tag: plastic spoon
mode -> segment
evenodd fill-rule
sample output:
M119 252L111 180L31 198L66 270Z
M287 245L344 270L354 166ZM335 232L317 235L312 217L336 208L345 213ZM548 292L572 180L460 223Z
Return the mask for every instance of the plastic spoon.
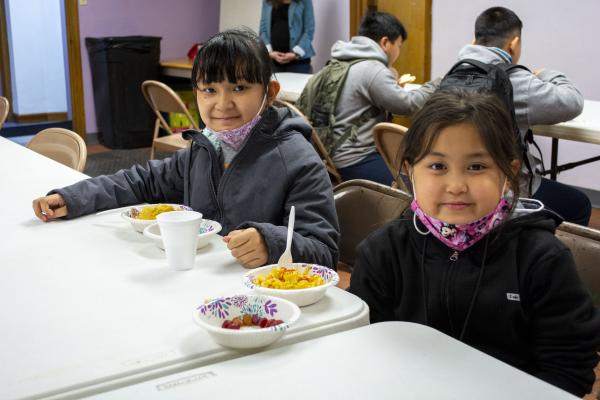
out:
M281 266L288 265L293 263L291 252L291 247L295 217L295 206L292 206L290 211L288 223L287 239L286 244L286 248L284 252L280 257L278 261L278 265Z

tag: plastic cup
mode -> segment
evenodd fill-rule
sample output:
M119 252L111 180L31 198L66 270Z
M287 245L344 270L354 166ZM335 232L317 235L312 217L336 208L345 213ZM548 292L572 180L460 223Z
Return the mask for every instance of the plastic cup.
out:
M159 225L165 249L168 266L175 270L188 270L193 268L195 261L198 232L200 228L202 220L202 214L195 211L172 211L158 214L156 218Z

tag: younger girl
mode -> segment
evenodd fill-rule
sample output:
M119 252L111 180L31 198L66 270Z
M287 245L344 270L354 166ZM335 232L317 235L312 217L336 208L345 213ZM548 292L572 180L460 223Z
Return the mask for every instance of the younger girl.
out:
M431 326L505 362L579 396L590 391L594 379L593 368L598 362L600 316L578 276L571 253L553 234L560 218L529 200L518 201L519 150L511 129L510 118L501 102L491 95L460 92L439 92L434 94L415 118L404 140L400 155L413 186L414 200L404 216L372 234L360 244L349 290L369 303L371 322L391 320L411 321Z
M293 260L315 263L335 268L337 260L338 229L331 184L324 166L308 140L312 129L299 117L292 115L288 109L278 109L270 106L279 90L278 82L271 80L271 63L266 47L256 35L248 31L231 30L217 34L206 42L197 54L191 75L201 117L207 126L203 132L187 132L192 145L164 160L152 160L144 167L137 165L128 170L122 170L113 175L88 179L67 187L51 191L47 196L34 200L33 207L37 216L44 221L60 217L73 218L101 210L145 202L152 203L163 202L185 204L202 213L205 218L219 221L223 227L224 237L232 254L247 268L276 262L285 249L288 215L292 204L297 208L292 249Z

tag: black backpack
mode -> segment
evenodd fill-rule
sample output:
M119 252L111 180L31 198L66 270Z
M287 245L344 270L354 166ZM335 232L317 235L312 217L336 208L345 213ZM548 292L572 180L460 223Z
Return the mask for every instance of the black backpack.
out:
M533 142L531 129L522 138L516 119L513 97L513 91L512 84L509 77L510 73L518 69L523 69L529 72L529 69L522 65L506 63L490 64L471 59L464 59L456 63L443 78L440 84L439 90L458 88L470 90L488 92L496 95L505 105L511 117L514 133L518 139L522 152L522 159L532 178L533 178L533 171L527 156L528 152L526 142ZM532 179L530 179L529 186L531 192Z

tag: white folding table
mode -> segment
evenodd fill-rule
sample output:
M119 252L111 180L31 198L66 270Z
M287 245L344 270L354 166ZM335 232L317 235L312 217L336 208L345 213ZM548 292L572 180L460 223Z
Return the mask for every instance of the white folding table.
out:
M164 253L148 239L133 230L128 222L122 220L118 211L101 213L68 221L41 222L32 214L31 201L48 190L75 182L86 176L0 137L0 186L2 190L0 257L0 320L2 324L0 335L0 398L61 398L93 394L179 371L241 356L249 353L224 348L214 343L205 331L192 322L192 311L207 298L246 292L241 280L244 270L229 253L219 236L197 255L195 268L189 271L172 271L167 268ZM324 300L302 309L302 317L274 347L293 343L368 324L368 308L364 302L352 294L334 287L329 289Z
M568 393L493 358L429 327L406 322L384 322L300 343L164 377L103 394L100 398L107 400L132 399L159 400L214 399L242 399L247 400L272 398L295 399L433 399L502 399L577 399Z

